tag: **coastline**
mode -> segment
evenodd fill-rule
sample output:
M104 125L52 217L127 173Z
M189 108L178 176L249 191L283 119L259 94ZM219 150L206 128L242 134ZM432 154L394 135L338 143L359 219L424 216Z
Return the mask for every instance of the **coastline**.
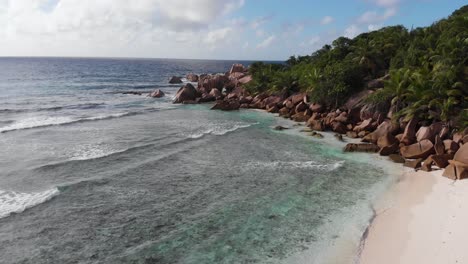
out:
M464 226L468 219L468 206L461 201L468 199L468 182L462 181L454 181L441 176L442 170L427 172L421 171L415 172L406 168L404 173L396 185L389 190L375 205L376 214L363 237L363 242L357 263L363 264L378 263L384 264L389 263L461 263L468 258L468 253L463 242L468 235L468 231Z

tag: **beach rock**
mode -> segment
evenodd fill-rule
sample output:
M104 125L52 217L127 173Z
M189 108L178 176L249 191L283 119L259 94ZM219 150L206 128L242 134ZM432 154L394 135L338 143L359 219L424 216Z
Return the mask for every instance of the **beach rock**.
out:
M432 160L432 155L430 156L423 161L421 167L422 170L428 172L432 171L432 166L434 163L433 158Z
M415 169L417 169L421 167L421 162L422 164L423 159L419 158L417 159L405 160L404 166L407 167Z
M173 75L169 81L170 84L179 84L183 83L181 77L174 76Z
M460 149L455 153L454 158L454 160L465 164L468 164L468 144L465 144L460 147Z
M401 156L398 154L390 154L389 157L393 162L398 163L405 163L405 159Z
M277 125L279 126L275 126L274 129L275 130L280 130L278 131L289 129L289 128L283 126Z
M186 75L186 79L190 82L198 82L199 78L199 76L195 74L191 73L190 73Z
M434 152L434 147L433 143L429 140L425 139L421 141L411 145L400 148L400 152L402 156L408 159L416 159L420 158L424 159Z
M454 154L459 148L459 144L455 143L453 140L447 139L443 141L445 152L449 154Z
M346 133L347 137L352 138L358 138L358 136L356 132L352 131L349 131Z
M337 121L333 121L335 122L332 122L331 127L332 131L342 134L344 134L348 131L346 131L346 126L342 123Z
M417 119L414 118L410 120L406 126L402 137L400 141L401 142L406 145L409 145L415 142L416 138L416 131L417 123L418 123Z
M217 88L213 88L209 93L209 95L210 95L218 100L222 97L222 93Z
M305 93L299 93L292 95L290 99L292 100L291 101L294 106L300 103L301 102L307 103L308 99L307 94Z
M216 97L211 95L212 94L204 93L203 93L201 97L200 97L195 100L199 103L203 103L216 101Z
M295 109L297 113L299 112L303 112L307 110L309 107L306 103L302 102L301 102L297 104Z
M309 109L313 112L316 112L321 113L323 110L324 109L322 105L315 103L309 105Z
M450 128L447 126L443 126L443 127L439 133L439 137L443 140L447 138L450 132Z
M246 70L244 66L245 65L239 64L233 64L229 72L229 76L230 75L234 73L242 73L246 71Z
M238 83L244 85L252 81L252 76L250 75L246 75L246 76L238 80Z
M307 124L311 129L319 131L324 131L324 125L322 120L311 120L311 117L307 122Z
M242 104L250 104L252 102L253 98L252 96L242 96L239 98L239 102Z
M387 132L386 134L381 136L377 141L377 145L381 148L383 148L392 145L396 144L398 147L398 143L399 143L396 139L392 134ZM365 138L369 136L369 135L365 137Z
M280 116L284 116L289 115L289 109L285 107L284 107L279 110L279 114Z
M367 142L376 143L379 138L386 135L390 134L391 135L395 134L399 129L399 124L395 123L394 123L390 120L385 120L376 128L377 129L365 137L363 138L363 142Z
M344 141L343 136L342 134L334 134L334 137L338 140L343 142Z
M387 156L395 153L398 152L399 148L399 145L396 141L394 144L382 147L379 152L379 155L383 156Z
M278 105L282 102L282 98L279 96L270 96L264 99L263 100L263 104L264 102L265 106L270 107Z
M294 114L291 118L296 122L307 122L310 117L311 116L308 116L301 112Z
M186 101L193 101L196 99L197 95L197 91L193 85L189 83L188 83L179 89L175 96L173 103L183 103Z
M428 139L432 142L434 142L435 138L435 136L439 134L443 127L443 123L439 122L440 123L435 123L429 126L424 126L420 127L416 134L416 139L417 141L421 141L424 139Z
M204 91L209 93L214 87L220 91L222 91L225 86L229 83L229 78L224 75L216 74L218 75L207 75L199 78L198 87L200 91Z
M463 133L459 132L457 132L453 134L452 140L456 143L459 144L457 143L462 143Z
M369 132L367 131L362 131L358 133L358 137L361 138L362 138L369 134Z
M333 120L340 122L344 124L347 124L348 121L347 112L342 112Z
M379 151L379 147L377 145L369 143L349 143L345 146L344 151L347 152L371 152L375 153Z
M358 133L362 131L367 131L371 128L372 124L372 119L370 118L363 121L363 122L355 127L354 127L353 131L357 132Z
M218 100L215 105L210 109L215 110L219 110L228 111L237 110L240 108L240 104L238 100Z
M434 145L435 153L439 155L445 154L445 147L443 143L438 134L435 137L435 141Z
M324 136L320 133L314 131L310 133L310 137L311 136L318 138L323 138Z
M266 109L267 112L272 113L278 113L279 111L279 109L277 105L272 105L271 107L267 106Z
M165 96L164 92L159 89L156 89L156 90L152 92L147 96L155 98L160 98L164 96Z
M446 168L449 164L449 160L450 160L455 156L452 154L443 154L441 155L432 155L430 156L432 159L435 165L439 167L440 168Z

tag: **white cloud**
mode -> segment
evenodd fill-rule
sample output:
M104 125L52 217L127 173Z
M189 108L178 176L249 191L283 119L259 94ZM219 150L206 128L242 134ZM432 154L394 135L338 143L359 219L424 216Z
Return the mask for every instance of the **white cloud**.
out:
M276 36L274 35L273 35L269 36L269 37L265 39L257 45L257 49L267 48L268 47L276 40Z
M259 17L252 21L250 25L253 30L257 29L261 26L270 21L273 17L274 16L262 16L264 17Z
M396 8L389 8L388 10L387 8L383 14L381 14L375 11L368 11L362 14L357 20L358 23L364 24L377 23L382 22L388 19L393 16L395 16L397 12Z
M386 7L393 7L399 4L400 2L400 0L368 0L368 2L370 2L379 6Z
M323 25L326 25L332 23L334 20L334 18L330 16L326 16L324 17L323 17L320 23Z
M383 27L383 25L381 24L369 24L368 26L368 30L371 31L379 30L379 29Z
M348 38L353 38L358 35L358 34L362 32L362 31L357 25L353 24L349 26L349 27L345 29L344 36Z
M52 0L0 0L0 55L38 55L107 56L101 52L113 52L112 56L120 55L125 56L129 55L126 51L139 53L141 49L160 51L174 49L182 45L208 43L212 45L225 39L229 34L229 26L222 19L235 10L244 5L244 0L173 0L169 1L163 0ZM220 25L214 29L212 25Z
M300 45L302 47L314 47L320 42L321 38L319 36L315 36L306 41L301 42Z
M225 40L233 30L231 27L224 27L226 28L222 28L214 30L208 32L206 36L203 40L206 43L212 45L214 45Z

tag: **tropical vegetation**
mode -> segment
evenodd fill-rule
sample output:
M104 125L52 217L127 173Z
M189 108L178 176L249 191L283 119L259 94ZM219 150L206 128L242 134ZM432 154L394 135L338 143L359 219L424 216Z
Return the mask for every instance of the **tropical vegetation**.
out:
M455 126L468 127L468 5L452 13L449 17L436 22L429 26L409 30L400 25L387 27L374 31L361 34L352 39L342 36L308 56L291 56L284 64L270 64L259 62L252 64L249 70L253 78L246 88L253 93L287 91L291 93L300 91L308 93L312 101L325 105L331 108L337 108L344 104L350 96L365 89L376 90L366 99L370 102L380 103L386 102L398 112L394 117L407 119L415 117L430 121L446 121ZM378 87L371 87L370 82L377 79L381 80L382 85Z

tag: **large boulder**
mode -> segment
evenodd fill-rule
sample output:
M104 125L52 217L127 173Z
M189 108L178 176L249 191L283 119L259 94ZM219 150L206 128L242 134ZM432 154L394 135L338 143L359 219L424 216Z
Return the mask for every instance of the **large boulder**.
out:
M453 154L456 153L459 148L459 144L455 143L454 141L450 139L447 139L443 141L444 147L445 152L449 154Z
M404 164L405 167L414 168L412 169L417 169L421 167L423 159L419 158L417 159L407 159Z
M186 79L190 82L198 82L199 78L199 76L195 74L191 73L190 73L186 75Z
M364 143L349 143L345 146L344 151L347 152L368 152L375 153L379 151L379 147L378 146L374 144Z
M308 99L308 97L306 93L296 93L290 97L291 103L292 101L293 106L295 106L301 102L307 103Z
M398 142L394 136L390 133L388 132L384 135L380 136L376 143L381 148L396 144L397 144L398 147ZM366 135L365 139L367 137ZM373 141L372 143L374 143Z
M443 174L443 176L456 180L455 179L461 180L460 179L468 178L468 144L463 144L460 148L455 154L453 158L453 160L449 160L449 164L446 168Z
M413 119L410 120L406 126L404 132L400 141L401 142L406 145L409 145L415 142L416 138L416 129L418 121L419 120Z
M250 75L248 75L238 80L238 83L241 84L246 84L250 82L251 80L252 82L252 76Z
M371 129L372 125L372 118L371 118L364 120L362 123L355 127L354 127L353 131L357 132L358 133L362 131L367 131Z
M312 112L316 112L321 113L324 109L324 108L321 104L315 103L311 103L313 104L310 104L309 108Z
M183 83L181 77L174 76L173 75L169 81L170 84L179 84Z
M175 96L173 103L183 103L187 101L193 101L196 99L197 95L197 91L193 85L189 83L188 83L179 89Z
M309 108L309 106L305 103L302 101L301 102L297 104L295 109L297 113L298 112L303 112Z
M335 121L331 123L331 127L332 131L336 132L340 134L345 134L346 132L346 127L343 123L336 121Z
M203 93L201 97L200 97L195 100L199 103L202 103L211 102L216 100L216 97L212 95L207 93Z
M399 124L395 123L390 120L384 120L377 128L377 129L362 139L365 143L366 142L376 143L379 138L385 135L390 134L394 134L397 132L399 128Z
M444 124L440 122L436 123L435 123L429 126L424 126L420 127L416 134L416 140L419 141L423 140L424 139L428 139L434 142L436 135L438 135L440 133L444 126Z
M314 130L320 131L324 131L325 127L322 120L313 120L311 117L307 122L307 126L308 126Z
M164 96L165 95L164 92L159 89L156 89L156 90L152 92L147 96L155 98L160 98Z
M264 102L265 106L270 108L274 106L274 105L278 105L282 102L282 98L281 97L276 95L273 95L268 97L264 99L263 100L263 104Z
M200 91L210 93L211 89L216 88L221 91L229 82L229 78L224 75L218 74L216 75L208 75L201 77L200 78L198 84L198 88Z
M217 99L217 100L221 98L222 96L221 92L216 88L213 88L209 93L209 94Z
M408 159L416 159L420 158L424 159L428 157L430 154L434 153L434 147L433 143L429 140L428 139L424 139L424 140L408 146L404 146L400 148L400 152L402 156Z
M398 143L393 143L395 144L385 146L380 149L379 154L382 156L388 156L394 154L398 152L399 147Z
M233 64L229 72L229 75L231 75L235 73L244 73L246 70L244 66L245 65L239 64Z

